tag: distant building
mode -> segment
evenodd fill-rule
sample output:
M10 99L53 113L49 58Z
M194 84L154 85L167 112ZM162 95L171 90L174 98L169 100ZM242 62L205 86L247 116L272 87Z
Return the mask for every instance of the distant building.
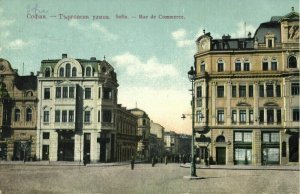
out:
M128 110L120 105L118 105L116 109L116 115L115 119L116 123L116 161L127 161L131 160L132 157L136 157L137 149L137 128L138 118L134 115Z
M194 55L196 72L195 89L195 116L195 128L197 132L197 156L205 154L214 164L235 164L258 165L270 164L285 165L299 164L299 131L300 111L299 96L300 92L299 71L299 13L293 11L284 16L273 16L270 21L261 23L253 37L250 32L246 38L232 38L228 35L224 35L221 39L213 39L210 33L205 33L197 39L198 52Z
M179 145L178 138L178 134L177 134L173 131L166 131L164 134L165 151L167 155L174 155L178 154L178 149Z
M164 141L164 127L157 123L154 123L152 120L150 123L150 134L156 135L155 136L156 140L155 149L155 155L158 157L163 157L165 152L164 146L165 148Z
M36 151L36 131L37 123L36 125L37 111L37 77L33 75L27 76L19 76L16 70L12 69L11 65L6 59L0 59L0 160L28 160L35 159Z
M150 126L150 120L146 112L140 109L137 108L129 110L132 114L138 117L138 130L137 135L138 141L137 154L137 158L143 160L149 160L149 144Z
M178 154L181 155L187 155L191 154L191 135L183 134L178 134Z
M115 160L116 143L115 116L115 111L117 107L117 78L113 68L106 60L97 60L94 56L88 60L84 59L76 59L67 57L67 54L62 54L62 59L53 59L43 60L38 75L38 98L37 145L37 157L42 160L59 161L83 161L83 159L93 162L107 162Z

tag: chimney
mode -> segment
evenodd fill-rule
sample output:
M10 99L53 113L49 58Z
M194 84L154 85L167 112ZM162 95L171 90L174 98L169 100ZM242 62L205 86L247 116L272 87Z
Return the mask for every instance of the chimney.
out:
M65 53L62 54L62 59L67 58L67 54Z
M34 76L34 72L30 72L30 75L33 76Z
M91 57L90 60L95 61L96 59L96 57Z

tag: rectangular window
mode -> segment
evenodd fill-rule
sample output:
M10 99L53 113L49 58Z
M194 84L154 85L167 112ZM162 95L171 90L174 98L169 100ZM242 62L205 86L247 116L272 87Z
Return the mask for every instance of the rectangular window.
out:
M44 111L44 113L43 122L48 123L49 121L49 111Z
M250 132L244 132L244 142L252 142L252 133Z
M63 110L62 113L62 122L67 122L67 110Z
M232 110L232 123L236 123L237 121L237 111L236 110Z
M259 85L259 97L264 97L264 85Z
M103 90L103 99L112 99L112 89L110 88L104 87Z
M49 139L50 135L50 133L48 132L43 132L43 139Z
M50 99L50 88L44 88L44 99Z
M263 62L262 65L262 69L263 71L267 71L268 69L268 62Z
M91 88L85 88L85 99L91 99Z
M201 111L197 111L196 114L196 122L198 123L202 121L202 112Z
M277 132L262 132L263 134L262 133L263 142L266 143L278 143L280 140L279 133Z
M299 121L300 120L299 109L293 109L293 121Z
M242 142L251 143L252 141L252 132L234 132L234 141L237 142Z
M73 110L69 110L69 122L74 122L74 111Z
M90 116L90 111L85 111L84 114L84 122L86 123L90 123L90 118L91 114Z
M56 98L61 98L61 87L56 87Z
M264 123L264 110L262 109L260 110L259 111L259 121L260 123Z
M103 110L102 118L103 122L106 122L111 123L112 121L112 114L111 110ZM143 123L144 125L144 121L143 119Z
M250 63L249 62L245 62L244 65L244 71L250 71Z
M68 87L63 87L63 98L68 98Z
M240 123L246 123L246 110L241 110L239 111L240 115L239 113L240 119Z
M277 123L280 124L281 122L281 110L279 109L277 109Z
M267 93L267 97L273 97L274 95L273 85L267 85L266 87Z
M74 98L75 96L75 87L69 87L69 98Z
M224 97L224 86L217 86L217 97Z
M253 97L253 85L249 85L249 97Z
M243 136L242 138L243 134L242 132L235 132L234 135L234 140L239 142L243 141Z
M204 73L205 71L205 64L201 64L200 69L201 73Z
M218 123L222 123L220 124L224 123L224 110L218 110L217 113L217 119Z
M236 97L236 86L234 85L232 85L232 96L233 98Z
M197 92L196 90L197 94L196 97L198 98L202 97L202 87L201 86L197 86Z
M280 85L276 85L276 97L281 97L281 86Z
M249 110L249 122L252 123L254 122L254 114L253 110Z
M196 99L196 106L198 107L202 107L202 99L200 98L198 99Z
M240 62L236 62L235 65L235 71L241 71L241 63Z
M272 62L271 63L271 70L276 71L277 71L277 63L278 62L274 61Z
M60 122L60 110L55 110L55 122Z
M300 87L299 83L292 83L291 86L291 94L294 95L299 95Z
M240 85L239 88L239 97L246 97L246 86Z
M268 109L267 112L267 122L268 124L272 124L274 121L274 110L272 109Z
M223 72L224 70L224 64L222 63L218 63L218 72Z

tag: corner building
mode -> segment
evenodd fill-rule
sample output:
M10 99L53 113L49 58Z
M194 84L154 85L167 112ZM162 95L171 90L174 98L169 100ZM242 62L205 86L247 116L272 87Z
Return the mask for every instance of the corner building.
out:
M224 35L221 39L214 39L209 33L205 33L196 40L198 51L194 56L196 73L195 88L195 128L197 132L197 156L201 158L205 157L213 164L273 165L299 165L299 95L300 91L299 80L299 13L293 11L284 16L273 16L270 21L261 23L253 36L249 33L247 38L232 38L228 35Z
M38 159L53 161L77 161L81 162L84 158L92 162L107 162L114 161L116 156L115 152L116 148L116 133L114 125L114 119L115 109L117 105L117 89L118 85L115 72L112 66L105 60L101 61L93 57L89 60L68 58L67 54L63 54L62 59L44 60L41 63L41 68L38 74L38 96L39 100L38 105L37 134L37 153Z

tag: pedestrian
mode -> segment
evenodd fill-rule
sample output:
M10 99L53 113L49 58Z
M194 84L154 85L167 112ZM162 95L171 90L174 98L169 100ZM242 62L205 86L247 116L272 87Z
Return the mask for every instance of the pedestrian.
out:
M168 157L166 155L165 157L165 165L167 165L168 161Z
M131 170L135 169L134 168L134 166L135 160L133 155L131 158Z
M154 167L155 163L155 159L156 158L152 157L152 167Z
M85 154L83 158L83 161L85 167L87 163L87 155Z

